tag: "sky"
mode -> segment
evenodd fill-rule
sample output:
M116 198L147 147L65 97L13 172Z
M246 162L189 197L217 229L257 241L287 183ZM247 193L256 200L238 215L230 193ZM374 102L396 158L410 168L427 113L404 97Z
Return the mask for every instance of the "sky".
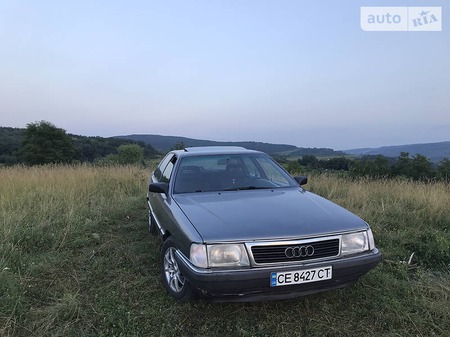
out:
M257 141L295 145L301 147L328 147L338 150L354 148L446 141L450 138L450 0L399 1L327 0L224 0L96 1L0 0L0 126L24 128L29 123L46 120L72 134L106 137L131 134L157 134L223 141ZM442 8L442 31L364 31L361 27L361 6L436 6Z

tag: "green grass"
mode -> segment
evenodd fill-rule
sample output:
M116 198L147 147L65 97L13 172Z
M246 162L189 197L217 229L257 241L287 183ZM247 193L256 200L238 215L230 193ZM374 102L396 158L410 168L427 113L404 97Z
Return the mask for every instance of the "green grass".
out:
M372 226L378 246L385 256L384 261L352 287L286 301L247 303L210 303L202 300L181 304L174 301L164 292L159 275L159 255L160 241L147 233L147 213L145 195L148 170L131 167L50 166L30 168L0 168L0 336L381 336L446 336L450 330L450 190L449 185L412 183L407 181L350 181L326 175L311 177L307 188L348 208L368 221Z

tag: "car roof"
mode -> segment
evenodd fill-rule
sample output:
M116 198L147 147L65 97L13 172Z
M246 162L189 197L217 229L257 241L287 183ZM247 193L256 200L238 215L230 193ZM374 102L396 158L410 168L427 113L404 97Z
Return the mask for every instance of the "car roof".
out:
M255 153L261 153L258 151L250 150L243 147L235 146L205 146L203 147L188 147L183 150L177 150L172 152L176 153L178 156L201 155L225 154Z

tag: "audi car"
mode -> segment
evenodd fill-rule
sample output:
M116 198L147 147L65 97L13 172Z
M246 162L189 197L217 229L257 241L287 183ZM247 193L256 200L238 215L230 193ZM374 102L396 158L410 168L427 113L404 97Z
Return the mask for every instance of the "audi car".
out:
M275 161L265 153L238 147L192 147L169 152L150 176L147 197L149 209L148 228L151 234L159 235L163 240L160 259L163 284L168 293L177 300L186 301L199 297L222 301L247 301L291 298L352 285L363 275L376 266L381 259L381 253L376 247L371 229L366 222L349 211L303 188L307 181L305 176L292 177Z

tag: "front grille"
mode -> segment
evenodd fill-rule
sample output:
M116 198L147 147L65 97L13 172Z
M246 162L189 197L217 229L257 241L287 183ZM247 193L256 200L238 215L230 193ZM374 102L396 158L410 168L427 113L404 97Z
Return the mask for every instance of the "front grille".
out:
M325 240L321 241L307 242L273 245L256 245L251 247L254 260L257 264L279 263L286 262L293 262L310 260L336 256L339 254L339 249L340 241L338 237L333 239ZM288 248L292 248L296 250L292 255L292 251L288 251L288 255L293 257L289 257L285 254ZM312 250L310 248L306 249L310 245L315 251L311 254ZM303 255L301 256L294 256L295 255ZM306 247L303 249L300 247Z

